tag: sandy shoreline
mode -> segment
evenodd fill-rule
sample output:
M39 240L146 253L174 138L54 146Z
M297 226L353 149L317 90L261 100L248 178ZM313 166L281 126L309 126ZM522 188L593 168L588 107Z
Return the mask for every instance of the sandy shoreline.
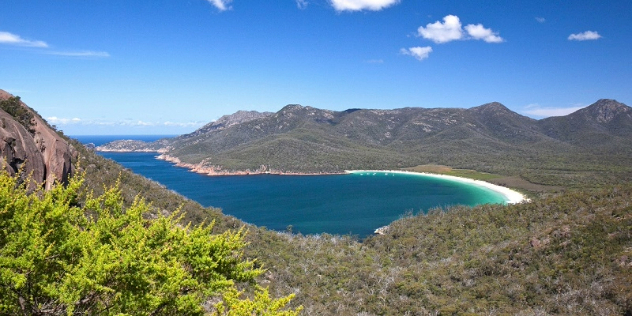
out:
M397 170L350 170L346 173L362 173L367 172L394 173L416 175L436 178L460 182L474 185L486 188L499 193L504 196L507 204L515 204L524 202L528 202L528 199L521 193L506 187L493 184L488 182L460 177L422 172L416 172Z
M486 188L499 193L504 196L507 204L512 204L528 202L528 199L521 193L506 187L493 184L488 182L460 177L438 174L422 172L417 172L398 170L348 170L344 172L349 174L371 172L408 174L413 175L417 175L442 179L475 185ZM182 162L177 158L163 153L155 158L158 159L168 161L176 166L188 169L189 171L210 176L248 175L266 174L285 175L325 175L344 174L342 173L311 173L289 172L282 172L271 169L263 165L258 170L234 171L227 171L215 166L204 166L204 162L197 164L191 164ZM156 152L154 151L146 151L149 152Z

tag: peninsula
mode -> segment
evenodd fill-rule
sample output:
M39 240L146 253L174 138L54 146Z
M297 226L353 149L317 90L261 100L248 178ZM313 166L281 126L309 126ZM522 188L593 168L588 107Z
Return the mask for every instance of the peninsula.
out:
M135 151L158 152L161 158L196 172L210 175L239 175L269 173L278 174L338 174L350 170L396 170L422 165L437 164L512 177L525 183L556 187L573 186L572 179L597 177L596 182L630 178L632 174L632 108L614 100L602 99L587 107L565 116L536 120L515 113L500 103L494 102L467 109L449 108L406 108L391 110L352 109L344 111L333 111L298 105L287 105L276 113L240 112L225 116L189 134L148 143L133 141L117 141L97 147L98 151ZM621 172L596 173L588 170L602 170L604 163Z

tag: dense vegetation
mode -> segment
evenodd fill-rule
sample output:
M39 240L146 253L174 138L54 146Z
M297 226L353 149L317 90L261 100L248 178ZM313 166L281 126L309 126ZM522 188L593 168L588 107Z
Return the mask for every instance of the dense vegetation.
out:
M204 304L212 298L225 299L213 307L217 315L252 315L249 311L256 310L258 315L294 315L298 312L281 310L291 297L271 300L266 289L258 289L254 300L240 299L240 294L235 288L235 282L252 282L263 270L254 267L254 262L242 259L243 231L227 231L220 235L211 234L212 225L179 226L177 213L152 219L145 219L150 206L139 198L129 207L124 207L118 186L108 189L103 195L93 198L90 192L80 204L79 198L82 182L80 178L71 179L67 187L58 186L47 192L39 190L29 192L27 184L19 184L18 178L0 173L0 314L42 315L202 315L206 313Z
M306 314L366 315L485 314L568 314L620 315L632 313L632 187L627 185L598 191L579 191L537 199L531 203L511 206L485 206L432 211L429 215L407 216L391 224L386 234L372 237L360 243L349 237L280 235L272 237L263 232L256 234L267 246L253 243L250 247L261 260L274 266L266 275L277 292L297 291L297 303L304 304Z

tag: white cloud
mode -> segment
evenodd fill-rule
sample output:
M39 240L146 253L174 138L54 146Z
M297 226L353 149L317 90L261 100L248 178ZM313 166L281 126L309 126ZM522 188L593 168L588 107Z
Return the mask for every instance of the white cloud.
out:
M460 19L456 16L452 15L448 15L443 18L444 24L439 21L434 23L430 23L423 27L423 26L418 28L418 35L426 39L432 40L436 43L445 43L450 41L457 40L463 38L463 31L461 25Z
M137 127L151 127L156 126L179 127L201 127L206 123L197 121L181 122L163 121L165 122L155 121L155 122L131 119L127 119L115 121L107 120L83 120L79 118L61 118L54 116L46 117L46 121L51 124L63 126L77 125L88 126L114 126Z
M427 24L426 27L422 26L418 28L418 36L434 41L436 43L445 43L456 40L472 39L477 40L483 40L489 43L499 43L504 41L496 32L486 28L481 24L467 24L464 31L459 17L452 15L448 15L443 18L443 22L439 21Z
M309 4L307 0L296 0L297 7L300 9L305 9L308 5Z
M536 21L540 23L545 23L546 21L547 20L543 17L535 17Z
M525 114L540 117L565 116L572 113L585 107L583 106L579 106L563 108L543 108L536 104L532 104L525 107L528 109L522 112Z
M46 118L47 122L51 124L76 124L81 122L81 119L77 118L60 118L53 116L54 117L50 117Z
M35 41L23 39L19 36L8 32L0 32L0 44L5 44L22 46L31 47L37 47L44 48L48 47L48 44L42 41Z
M582 33L573 34L569 35L568 40L575 40L579 41L592 40L596 40L602 37L597 33L599 32L593 31L586 31Z
M385 8L400 2L400 0L330 0L332 6L338 11L356 11L367 10L378 11Z
M49 54L62 56L75 57L88 57L101 58L105 58L110 57L110 54L106 52L90 51L78 51L74 52L50 52Z
M474 39L479 40L483 40L489 43L499 43L505 41L490 29L484 28L482 24L478 24L474 25L470 24L466 26L465 25L465 29L470 36Z
M231 0L206 0L209 2L221 11L224 11L230 9L232 8L228 5L233 1Z
M429 57L429 55L432 51L432 48L428 46L429 47L413 47L406 49L407 48L402 48L399 52L405 55L409 55L414 57L418 60L423 60Z

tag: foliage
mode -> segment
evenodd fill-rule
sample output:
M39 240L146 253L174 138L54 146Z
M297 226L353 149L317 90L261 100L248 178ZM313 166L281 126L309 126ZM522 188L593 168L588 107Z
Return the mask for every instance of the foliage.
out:
M435 210L426 215L406 216L390 225L385 235L371 237L361 242L345 237L324 235L304 236L258 230L253 232L254 241L247 248L271 269L262 276L269 282L271 293L298 293L292 304L302 304L306 315L416 315L439 314L564 314L623 315L632 311L632 186L624 185L596 191L574 191L548 197L534 198L533 202L519 205L485 205L473 208L455 207L445 210Z
M301 306L295 310L284 311L282 310L290 301L294 296L293 294L287 297L277 300L272 300L269 296L268 290L260 287L257 287L254 300L239 298L243 293L233 288L230 289L224 293L223 300L216 305L216 311L211 315L216 316L227 316L250 315L268 315L272 314L282 316L297 316L302 308Z
M25 127L28 131L32 131L31 122L33 118L33 113L26 108L21 103L20 97L12 97L5 100L0 100L0 108L6 112L10 115L15 118L15 120Z
M234 282L252 282L263 270L254 267L254 261L244 259L242 250L245 245L243 231L227 231L219 235L211 234L212 224L193 227L178 225L178 211L167 217L160 216L156 219L145 219L150 207L139 197L128 207L124 206L118 184L97 197L88 194L84 203L77 202L83 179L73 177L67 187L57 186L46 192L39 190L29 194L25 185L18 184L16 178L0 173L0 314L75 315L83 314L102 315L181 315L200 315L205 313L202 303L212 297L224 294L228 299L229 307L240 306L241 302L234 294ZM264 315L292 315L279 311L292 297L273 300L266 295L260 295L248 303L257 306L271 305Z

